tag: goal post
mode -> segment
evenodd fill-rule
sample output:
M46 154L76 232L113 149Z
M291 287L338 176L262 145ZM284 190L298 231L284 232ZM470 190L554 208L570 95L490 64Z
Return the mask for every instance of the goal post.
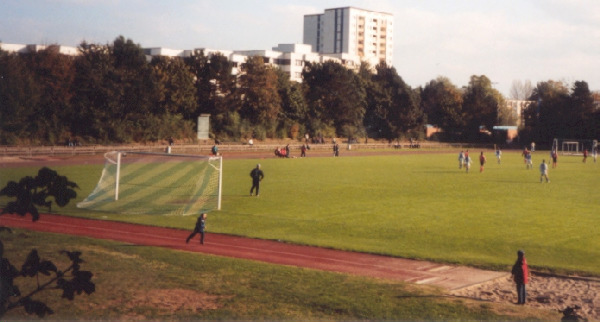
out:
M582 155L584 150L591 152L597 149L597 140L589 139L571 139L555 138L553 141L552 149L558 152L563 155Z
M223 165L221 157L144 152L112 151L105 154L105 165L97 185L87 198L77 204L79 208L127 214L175 215L193 215L209 211L221 209L222 199L222 169Z
M575 141L563 141L562 144L562 150L561 148L562 154L579 154L580 149L580 145L579 142Z

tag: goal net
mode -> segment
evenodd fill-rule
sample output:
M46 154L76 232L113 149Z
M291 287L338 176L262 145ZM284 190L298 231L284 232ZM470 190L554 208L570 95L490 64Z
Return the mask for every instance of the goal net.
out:
M220 210L221 206L222 161L221 157L213 157L159 153L112 151L105 154L105 165L100 179L96 187L87 198L77 204L78 208L126 214L178 215L193 215L212 210Z
M583 154L583 151L586 150L590 153L596 149L598 144L597 140L571 139L563 139L555 138L553 141L552 149L555 150L563 155L579 155Z

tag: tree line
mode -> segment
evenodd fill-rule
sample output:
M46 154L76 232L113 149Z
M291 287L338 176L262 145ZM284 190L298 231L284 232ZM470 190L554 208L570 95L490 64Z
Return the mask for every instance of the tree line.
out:
M170 137L177 139L193 139L196 134L196 119L201 114L210 114L211 137L226 140L280 138L301 138L307 133L311 136L385 139L392 140L409 137L422 138L424 125L428 123L443 129L438 139L453 141L478 141L491 139L481 128L491 130L494 125L514 125L518 121L506 107L505 99L485 75L471 77L467 86L459 88L444 77L439 77L422 87L412 88L405 83L394 68L383 63L373 67L363 64L358 71L353 71L336 62L305 63L301 83L290 81L289 76L278 68L266 64L263 57L250 57L239 67L220 54L208 56L201 51L194 51L190 57L154 57L148 61L142 47L120 35L109 45L82 43L78 46L81 55L69 56L60 54L56 45L24 56L0 51L0 144L61 144L74 139L89 143L155 142ZM599 115L594 109L594 99L585 82L576 82L572 89L561 82L540 82L527 97L536 101L525 113L522 135L537 142L551 141L553 137L588 138L598 136L596 126ZM235 67L239 70L238 76L231 73Z

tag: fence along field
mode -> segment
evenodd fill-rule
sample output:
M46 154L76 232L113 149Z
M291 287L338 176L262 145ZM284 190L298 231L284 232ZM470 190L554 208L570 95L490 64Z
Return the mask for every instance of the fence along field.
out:
M533 155L534 170L526 170L520 152L504 152L501 165L497 164L492 151L485 151L488 161L483 173L479 173L476 161L469 174L458 169L457 153L450 153L356 157L319 158L292 159L234 160L225 158L223 178L223 206L221 211L210 212L209 231L314 245L412 258L418 258L504 270L512 264L516 249L526 250L530 264L534 269L600 276L600 242L597 231L597 223L600 206L594 197L597 185L599 165L590 162L583 164L580 157L559 157L558 169L550 169L551 184L540 184L538 166L542 159L550 160L548 151L536 151ZM123 215L105 212L82 211L69 204L65 209L52 210L74 215L184 228L193 227L194 216ZM98 181L102 166L84 165L54 168L82 186L78 201L88 195ZM249 173L259 161L265 174L260 197L249 197L250 181ZM24 173L35 173L38 169L0 169L3 178L17 179ZM471 155L478 155L480 150L470 150Z

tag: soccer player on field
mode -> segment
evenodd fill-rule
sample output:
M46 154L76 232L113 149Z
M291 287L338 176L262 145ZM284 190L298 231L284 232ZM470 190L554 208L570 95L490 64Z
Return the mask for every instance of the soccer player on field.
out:
M480 165L480 172L483 172L485 163L486 163L486 156L485 158L484 154L482 150L481 153L479 157Z
M471 165L471 161L472 163L470 156L466 155L464 163L465 169L466 167L466 171L468 174Z
M547 183L551 182L550 181L548 175L548 166L545 162L545 160L543 160L539 167L541 176L540 179L540 183L544 182L543 181L543 178L545 178Z
M497 163L500 164L501 162L501 157L502 153L500 149L501 148L497 148L495 154L497 159Z
M526 168L528 169L532 169L533 167L532 159L532 155L531 152L528 152L526 156Z
M551 156L552 158L552 168L556 168L557 166L557 152L556 150L552 150Z
M264 173L260 168L260 164L257 164L256 168L255 168L251 171L250 175L252 178L253 183L252 187L250 191L250 196L254 195L253 194L254 189L256 189L256 196L259 196L259 190L260 180L261 182L264 177Z
M465 157L463 150L462 152L461 150L458 157L459 165L459 169L462 169L463 163L464 165Z

